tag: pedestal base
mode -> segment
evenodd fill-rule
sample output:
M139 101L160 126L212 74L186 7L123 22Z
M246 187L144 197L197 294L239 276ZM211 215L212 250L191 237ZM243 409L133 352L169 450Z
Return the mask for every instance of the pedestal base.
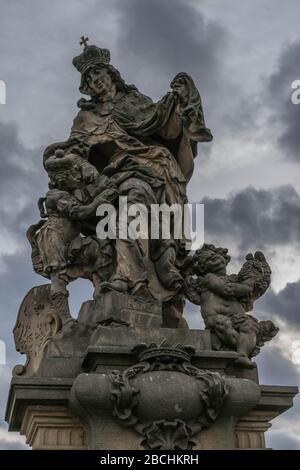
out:
M112 415L100 418L95 418L95 425L99 425L98 440L91 445L88 426L84 422L71 412L69 406L71 389L73 384L73 380L58 381L49 379L37 379L13 378L11 386L6 418L9 423L9 430L19 432L26 437L26 442L35 450L47 449L52 450L70 450L95 449L118 450L143 449L139 441L139 437L133 430L125 428L118 423ZM220 417L207 429L200 432L197 440L197 444L192 450L233 449L265 449L265 433L271 426L271 421L289 408L293 406L293 398L297 391L297 387L277 386L271 386L261 385L260 390L260 398L254 409L239 418L230 415L232 411Z
M57 347L53 348L49 345L42 370L49 364L48 372L69 370L69 377L14 377L12 380L6 415L10 430L26 435L27 442L34 449L88 449L107 450L178 449L184 450L241 449L265 449L264 433L269 429L271 420L292 406L297 387L259 386L257 374L235 367L236 353L211 351L209 331L152 329L151 337L156 343L147 341L150 331L137 328L99 326L93 333L85 355L82 359L81 373L75 368L64 366L64 361L68 365L73 359L67 354L59 356Z
M32 325L28 316L18 320L20 327L27 321L27 332L31 341L24 350L29 354L26 365L15 368L8 400L6 417L10 431L17 431L25 435L28 443L35 449L155 450L260 449L265 448L264 432L270 427L270 420L292 406L297 387L280 387L260 386L256 369L245 369L235 364L237 352L212 350L210 331L161 328L161 306L156 302L144 302L124 294L114 294L110 292L104 296L100 302L87 301L82 307L77 321L68 322L60 331L48 330L48 337L39 343L45 324L49 323L49 315L41 318ZM35 350L32 349L31 338L35 338ZM42 325L39 331L40 337L36 332L36 325Z

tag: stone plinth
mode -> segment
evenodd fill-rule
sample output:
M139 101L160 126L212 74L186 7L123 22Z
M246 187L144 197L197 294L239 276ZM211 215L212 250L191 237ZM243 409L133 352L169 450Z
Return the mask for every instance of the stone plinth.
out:
M110 291L101 296L97 301L88 301L83 304L78 317L78 321L82 323L100 323L105 324L118 323L130 326L135 326L145 328L160 327L162 323L162 307L161 303L153 300L147 300L138 298L114 291Z
M236 353L212 351L209 331L151 328L151 341L149 341L149 330L122 326L99 326L94 329L88 341L77 356L72 358L71 339L64 349L62 338L75 336L74 342L80 335L76 328L82 332L82 325L74 326L49 342L39 376L19 376L12 379L6 417L11 431L17 431L25 435L28 443L35 449L102 449L115 450L155 448L203 449L265 449L264 435L271 425L270 421L292 406L297 387L259 386L257 374L235 367ZM203 393L209 401L214 416L209 416L202 398ZM55 377L58 371L66 376ZM172 442L168 441L170 435L174 437ZM77 366L69 367L72 362Z
M95 448L89 442L87 425L69 409L70 394L74 380L69 379L57 381L46 378L42 379L32 378L13 378L8 403L6 419L9 423L9 430L14 431L26 436L27 443L34 449L74 449ZM260 388L260 399L253 409L238 419L225 411L224 416L220 416L212 426L200 433L196 449L265 449L265 433L271 426L271 421L288 409L293 406L293 397L298 391L297 387L275 386L262 386ZM135 432L120 425L108 414L101 419L96 418L95 423L101 423L100 432L94 435L94 439L98 439L97 448L105 443L111 445L105 449L139 449L143 448L136 442L136 436ZM101 434L107 438L106 442L101 439Z

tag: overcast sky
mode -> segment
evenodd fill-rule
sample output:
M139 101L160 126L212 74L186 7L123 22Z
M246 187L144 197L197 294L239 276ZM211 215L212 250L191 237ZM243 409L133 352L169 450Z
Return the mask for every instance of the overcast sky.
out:
M142 92L156 100L168 92L170 82L177 72L184 71L192 75L202 96L207 125L214 135L213 143L200 145L193 178L188 189L191 202L205 202L205 239L229 248L232 255L232 273L237 269L248 251L259 249L265 252L273 271L272 289L255 306L255 316L272 319L280 325L281 332L272 343L265 346L258 359L261 383L298 385L300 373L300 356L295 349L300 339L300 131L300 106L291 104L292 82L300 78L300 0L118 0L0 0L0 79L5 81L7 89L7 104L0 104L0 278L1 320L0 337L7 345L7 366L0 365L0 412L3 419L12 366L25 360L14 352L12 330L21 300L33 285L43 284L43 280L32 272L29 248L25 239L25 229L39 217L35 202L47 189L47 181L41 162L43 149L50 143L66 139L77 110L79 75L72 65L72 58L80 52L79 39L82 34L87 35L91 42L110 49L113 63L129 83L135 83ZM296 400L295 407L274 422L267 438L267 445L275 448L300 449L300 401ZM81 302L91 295L91 289L87 282L79 282L71 288L71 304L75 315ZM6 431L5 422L0 421L0 448L24 448L23 439ZM186 315L191 327L201 327L199 308L189 305Z

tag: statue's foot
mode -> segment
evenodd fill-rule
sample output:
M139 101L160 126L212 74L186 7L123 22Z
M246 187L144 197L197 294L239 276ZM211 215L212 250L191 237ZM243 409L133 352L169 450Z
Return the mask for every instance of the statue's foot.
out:
M245 368L251 369L256 368L256 364L251 361L248 357L244 356L240 356L236 359L235 364L241 366Z

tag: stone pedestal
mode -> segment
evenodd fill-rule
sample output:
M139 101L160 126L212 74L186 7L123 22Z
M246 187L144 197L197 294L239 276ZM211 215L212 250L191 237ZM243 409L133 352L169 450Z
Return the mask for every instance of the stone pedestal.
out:
M69 409L70 397L73 380L33 379L13 378L11 386L6 416L10 431L16 431L25 436L28 444L34 449L63 449L67 450L96 449L144 449L137 441L137 436L135 432L120 425L106 410L102 410L102 417L94 415L94 435L90 438L89 433L92 429L85 424L86 419L80 419ZM247 412L239 418L231 415L232 410L219 417L211 427L199 433L197 445L193 450L216 449L265 449L265 433L271 426L271 421L293 405L293 398L297 391L297 387L276 386L259 386L260 397L258 402L252 410ZM80 388L80 380L76 383ZM94 446L89 440L94 440ZM84 393L83 388L80 393Z
M130 327L114 322L107 326L97 325L87 334L86 323L80 321L67 326L50 340L45 347L39 370L32 376L21 375L13 377L8 400L6 417L10 431L17 431L26 436L27 442L34 449L96 449L100 450L169 449L265 449L264 435L271 425L270 421L293 405L293 398L297 391L297 387L259 386L256 370L248 371L235 366L236 353L212 351L209 331L170 329L154 327L150 330L137 327Z

